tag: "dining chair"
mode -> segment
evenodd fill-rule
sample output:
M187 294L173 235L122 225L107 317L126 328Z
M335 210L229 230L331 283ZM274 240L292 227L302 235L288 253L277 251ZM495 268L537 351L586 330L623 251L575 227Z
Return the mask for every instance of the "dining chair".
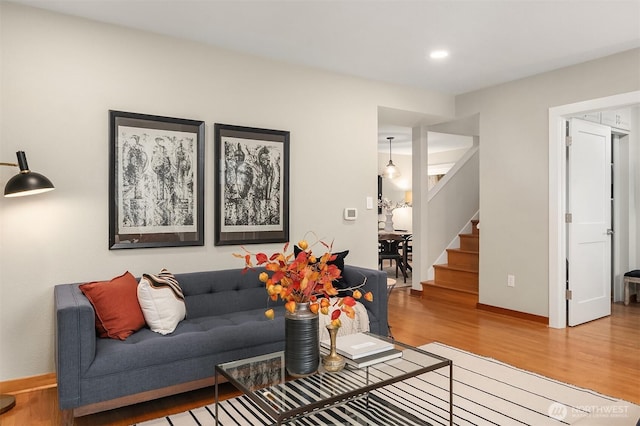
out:
M408 234L403 236L404 240L401 248L403 256L403 261L405 265L406 270L412 272L412 267L409 260L412 255L412 235Z
M407 277L407 273L403 255L401 252L402 246L404 239L401 235L389 234L384 234L379 236L379 266L382 271L385 259L390 261L390 266L392 266L394 260L396 263L396 278L398 278L398 272L399 268L402 273L405 284Z

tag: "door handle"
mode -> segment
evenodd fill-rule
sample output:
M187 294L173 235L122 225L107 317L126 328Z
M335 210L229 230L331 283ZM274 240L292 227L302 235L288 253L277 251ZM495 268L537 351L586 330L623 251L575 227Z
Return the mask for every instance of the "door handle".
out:
M607 229L607 235L614 235L614 233L613 229Z

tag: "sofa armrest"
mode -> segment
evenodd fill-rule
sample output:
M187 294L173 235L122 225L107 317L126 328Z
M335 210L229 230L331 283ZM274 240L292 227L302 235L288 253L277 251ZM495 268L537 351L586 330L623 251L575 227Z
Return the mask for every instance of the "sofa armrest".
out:
M350 287L360 285L366 277L366 283L361 290L363 294L369 291L373 292L374 298L373 302L362 301L369 314L371 332L385 337L388 333L388 307L387 276L385 272L374 269L365 268L349 265L345 265L342 274L344 279Z
M54 299L56 315L56 338L55 359L58 387L59 405L62 410L77 407L80 399L80 383L82 376L88 369L95 357L96 346L95 313L92 305L79 288L79 284L66 284L54 286Z

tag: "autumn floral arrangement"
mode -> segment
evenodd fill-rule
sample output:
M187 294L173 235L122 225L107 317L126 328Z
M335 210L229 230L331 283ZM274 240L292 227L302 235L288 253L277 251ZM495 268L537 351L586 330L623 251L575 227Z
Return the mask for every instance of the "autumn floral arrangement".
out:
M311 246L305 238L296 243L299 249L297 254L288 251L290 243L286 243L281 251L272 254L268 256L264 253L253 253L242 247L245 253L233 255L244 259L245 265L243 273L257 266L265 266L266 272L259 273L259 280L265 284L267 293L271 300L275 301L279 299L285 301L285 309L291 313L295 312L297 303L309 303L311 312L331 315L331 326L341 327L340 317L342 313L353 319L355 315L354 307L357 299L363 298L368 301L373 301L373 295L370 291L363 295L360 289L366 284L366 276L361 284L342 290L351 292L350 296L337 297L339 293L332 283L341 277L341 270L331 262L336 260L336 255L331 253L333 243L328 244L318 238ZM311 247L317 244L323 245L327 249L319 258L313 254ZM268 309L265 313L268 319L273 319L275 314L273 309Z

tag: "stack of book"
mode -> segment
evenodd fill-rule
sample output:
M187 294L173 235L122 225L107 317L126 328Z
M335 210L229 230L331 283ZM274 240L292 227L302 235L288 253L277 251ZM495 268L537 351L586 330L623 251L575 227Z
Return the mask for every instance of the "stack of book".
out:
M361 368L392 359L402 357L402 351L395 348L394 344L366 333L356 333L347 335L339 336L336 339L336 351L341 355L345 357L347 364L353 367ZM326 349L330 349L330 341L326 340L322 340L320 345Z

